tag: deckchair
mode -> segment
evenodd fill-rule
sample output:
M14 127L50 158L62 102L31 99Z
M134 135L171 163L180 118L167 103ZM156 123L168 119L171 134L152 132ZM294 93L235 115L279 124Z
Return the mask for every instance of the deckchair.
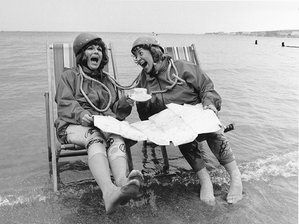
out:
M78 156L87 155L87 151L86 149L73 144L60 144L57 139L56 135L56 131L54 126L54 122L57 117L57 106L54 100L55 96L56 89L60 76L65 69L73 67L75 64L75 57L72 48L72 44L64 43L56 43L51 45L47 47L48 79L48 92L45 92L46 123L47 127L47 135L48 157L50 168L50 174L52 174L53 183L54 191L58 191L58 159L64 157L71 157ZM113 53L112 44L109 44L108 49L110 59L109 64L105 66L104 70L107 72L112 69L113 77L117 80L117 69ZM128 165L130 171L133 167L131 153L130 148L126 146L126 150L128 161Z
M180 46L164 47L164 52L169 55L175 60L179 60L179 59L188 61L198 65L200 64L196 51L195 45L191 44L190 46ZM162 150L161 151L163 159L163 163L162 170L161 170L157 172L161 172L158 174L167 174L169 171L169 161L166 146L159 146L149 141L143 141L142 151L145 158L146 156L147 158L147 152L149 147L151 150L151 154L155 156L155 148L158 147ZM224 132L226 132L230 131L234 129L234 125L235 124L231 123L224 128ZM156 160L157 162L157 158L153 158Z

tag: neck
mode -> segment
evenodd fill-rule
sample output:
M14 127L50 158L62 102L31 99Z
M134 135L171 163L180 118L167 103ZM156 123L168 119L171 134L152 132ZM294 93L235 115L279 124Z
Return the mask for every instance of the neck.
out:
M100 72L97 70L90 70L88 67L82 66L82 69L85 74L89 76L96 76L100 75Z
M151 70L148 74L151 76L155 76L157 75L164 70L165 65L163 64L165 64L164 61L158 61L158 62L154 64Z

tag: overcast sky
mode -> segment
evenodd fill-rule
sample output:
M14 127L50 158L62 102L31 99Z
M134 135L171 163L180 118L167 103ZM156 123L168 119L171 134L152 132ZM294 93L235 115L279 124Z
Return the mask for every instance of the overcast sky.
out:
M196 33L215 32L222 31L226 32L243 31L255 31L289 29L299 29L299 1L187 1L183 0L175 1L161 1L153 0L149 1L141 0L136 1L120 0L7 0L0 0L0 30L9 31L83 31L106 32L145 32L168 33Z

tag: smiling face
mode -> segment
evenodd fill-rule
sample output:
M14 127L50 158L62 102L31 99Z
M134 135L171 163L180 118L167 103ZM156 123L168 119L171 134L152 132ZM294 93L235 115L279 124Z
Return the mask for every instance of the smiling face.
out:
M99 67L103 56L102 52L102 48L98 45L97 44L93 44L89 46L88 46L84 52L86 59L87 65L90 70L97 70Z
M134 53L135 58L138 65L140 65L148 74L151 71L154 65L153 57L152 56L149 50L144 49L139 47L139 49L138 47Z

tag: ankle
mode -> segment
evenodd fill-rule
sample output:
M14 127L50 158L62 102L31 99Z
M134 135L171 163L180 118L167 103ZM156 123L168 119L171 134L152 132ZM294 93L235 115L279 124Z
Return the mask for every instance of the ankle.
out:
M199 181L201 185L204 184L211 182L210 176L206 168L204 168L200 170L197 172L197 175L199 179Z

